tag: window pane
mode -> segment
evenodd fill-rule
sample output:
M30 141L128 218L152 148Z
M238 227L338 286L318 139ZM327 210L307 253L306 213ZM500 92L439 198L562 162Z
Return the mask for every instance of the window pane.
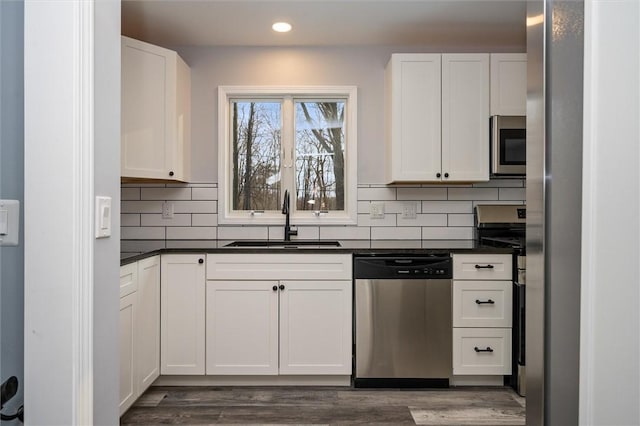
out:
M338 101L296 101L295 106L296 121L295 142L296 206L298 210L344 210L345 187L344 176L344 155L345 143L344 122L345 100Z
M232 178L232 210L277 210L280 196L281 180L280 168L282 108L280 102L274 101L261 101L231 100L232 115L232 127L231 131L233 163Z

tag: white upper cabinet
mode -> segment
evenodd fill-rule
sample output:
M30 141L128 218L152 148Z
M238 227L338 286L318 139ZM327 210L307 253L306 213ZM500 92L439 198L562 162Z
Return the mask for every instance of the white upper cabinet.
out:
M385 91L387 103L386 126L387 179L388 183L407 182L458 182L489 181L489 54L393 54L385 70Z
M452 182L489 181L489 54L442 54L442 181Z
M385 72L385 94L387 105L386 123L385 123L387 159L387 178L388 182L409 181L441 181L436 177L441 171L441 54L394 54L387 65Z
M491 54L491 94L490 115L526 115L527 77L527 56L524 52L515 54Z
M190 72L189 68L176 52L144 42L122 36L121 127L121 176L125 179L156 179L180 181L188 181L190 177Z

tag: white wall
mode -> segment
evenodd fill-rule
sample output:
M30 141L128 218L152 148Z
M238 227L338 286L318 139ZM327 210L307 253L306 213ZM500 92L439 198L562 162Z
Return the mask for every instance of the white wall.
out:
M640 235L640 60L640 3L636 0L586 0L585 5L585 128L583 191L583 277L581 311L580 425L640 425L640 287L639 283Z
M23 101L24 97L23 82L23 2L21 1L0 2L0 102L0 198L21 200L21 213L24 207L23 199L24 183L23 171L24 167L23 145L24 129ZM24 367L23 358L24 274L23 218L21 216L20 243L17 247L0 247L0 383L15 375L19 382L19 393L4 407L3 414L14 414L22 403L24 387L23 373ZM7 425L19 424L18 419L7 423Z
M445 47L436 46L422 47L410 46L357 47L278 48L252 47L178 47L177 51L190 67L192 75L192 182L217 182L217 85L354 85L358 87L358 184L384 183L384 68L392 53L411 52L415 53L448 51ZM466 49L457 48L456 52L473 52L478 50L470 47Z
M49 2L26 0L25 5L25 352L25 421L30 425L118 424L118 263L119 242L117 213L119 202L119 24L120 0L73 0ZM109 240L95 241L93 228L94 194L113 197L115 232Z

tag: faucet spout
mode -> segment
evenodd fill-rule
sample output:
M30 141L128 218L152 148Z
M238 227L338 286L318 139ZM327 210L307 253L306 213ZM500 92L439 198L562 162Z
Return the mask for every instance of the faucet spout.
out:
M284 241L291 241L291 235L297 235L298 231L296 230L292 230L290 224L290 198L289 191L285 189L282 210L282 214L286 215L285 216L284 237Z

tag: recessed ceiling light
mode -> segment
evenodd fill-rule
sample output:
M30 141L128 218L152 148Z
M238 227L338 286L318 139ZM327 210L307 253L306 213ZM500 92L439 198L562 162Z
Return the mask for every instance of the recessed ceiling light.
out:
M290 24L286 22L277 22L272 25L272 29L277 32L289 32L292 28L291 24Z

